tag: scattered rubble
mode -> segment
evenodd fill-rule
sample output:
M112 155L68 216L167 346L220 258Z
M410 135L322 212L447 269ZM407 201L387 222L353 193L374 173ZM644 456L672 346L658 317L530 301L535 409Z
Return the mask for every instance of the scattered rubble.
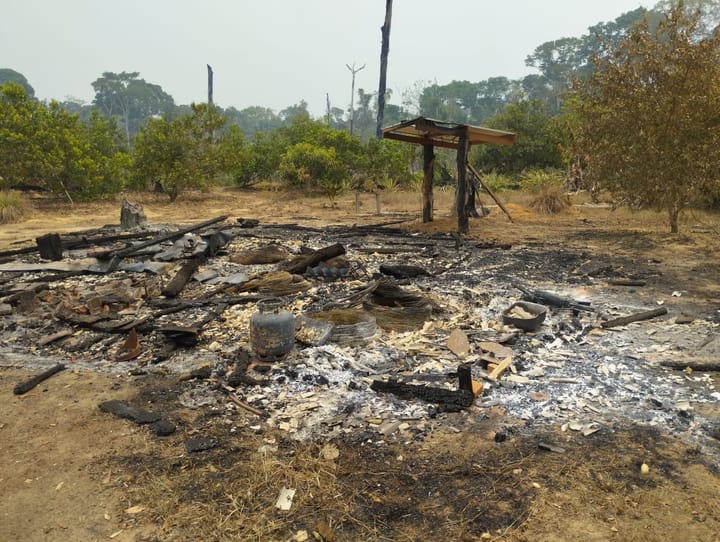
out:
M379 442L395 434L406 440L419 438L436 423L454 423L443 413L461 411L480 418L488 408L497 407L526 424L550 424L588 437L599 431L610 431L622 419L662 426L703 446L713 439L714 424L703 416L701 406L720 399L707 372L716 367L692 356L700 354L703 339L717 335L716 323L698 317L685 324L675 324L672 306L636 313L647 303L625 292L611 295L578 265L581 258L568 254L541 254L530 246L459 245L452 235L419 235L386 224L316 229L292 225L264 225L255 220L220 217L185 228L138 225L131 238L111 227L74 237L60 236L64 249L62 261L45 261L32 251L14 252L14 260L0 265L1 363L35 371L60 362L75 370L99 370L131 375L175 373L181 391L178 402L189 408L211 408L230 416L238 409L248 413L251 424L282 429L297 439L373 433ZM251 322L260 301L269 297L279 299L283 310L293 316L294 345L270 356L262 355L252 338ZM102 403L102 410L142 423L159 423L159 416L119 401ZM211 443L197 437L187 441L187 452L206 450ZM162 423L152 430L160 436L176 429ZM676 373L666 366L693 371ZM402 254L399 264L391 255Z

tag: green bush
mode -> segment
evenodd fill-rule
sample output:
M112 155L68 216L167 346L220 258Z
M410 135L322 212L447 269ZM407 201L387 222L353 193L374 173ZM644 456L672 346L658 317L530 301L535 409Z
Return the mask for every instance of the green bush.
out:
M338 159L335 149L317 146L309 143L299 143L290 147L282 157L280 163L280 179L290 187L311 190L321 190L332 200L343 191L348 172L343 163Z
M493 172L483 175L483 180L493 192L500 192L510 190L516 190L520 188L520 183L512 177L507 175L501 174L494 171Z
M557 186L562 188L564 181L564 176L560 171L552 169L533 169L525 172L521 175L520 182L520 189L527 191L532 191L544 186Z
M22 220L26 212L26 204L24 199L19 193L14 191L0 190L0 224L16 223Z

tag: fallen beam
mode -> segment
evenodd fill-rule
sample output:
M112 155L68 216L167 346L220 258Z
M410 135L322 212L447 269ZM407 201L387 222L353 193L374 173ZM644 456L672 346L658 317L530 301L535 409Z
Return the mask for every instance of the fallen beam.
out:
M346 253L345 247L338 243L319 249L309 254L299 256L280 266L281 269L292 274L303 274L308 267L314 267L323 261L342 255Z
M603 328L608 328L627 325L631 323L650 319L667 314L668 310L665 306L626 316L617 318L600 323Z
M227 215L223 215L195 225L184 228L171 233L156 237L147 241L122 249L103 251L94 255L97 259L104 260L109 260L115 257L120 258L128 256L148 247L167 241L176 239L188 233L200 230L212 225L223 221L227 219Z
M162 290L162 295L172 298L177 296L182 290L203 262L205 258L192 258L183 264L175 275Z
M438 404L440 410L446 412L457 412L472 405L474 399L473 392L465 389L457 390L449 390L442 388L420 385L402 383L395 380L384 381L374 380L370 387L374 391L381 393L391 393L403 399L419 399L428 402Z
M54 375L62 371L67 367L63 364L58 364L22 383L17 384L12 391L16 395L21 395L26 393L31 390L39 384Z
M681 370L690 369L694 371L704 372L702 371L711 372L720 372L720 362L696 361L663 361L659 364L672 369Z

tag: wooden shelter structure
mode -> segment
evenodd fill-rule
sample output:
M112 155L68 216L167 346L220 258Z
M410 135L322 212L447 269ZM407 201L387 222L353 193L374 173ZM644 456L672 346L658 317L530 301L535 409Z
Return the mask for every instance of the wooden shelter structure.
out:
M474 209L475 188L473 183L468 182L468 172L475 178L508 216L512 220L508 211L483 180L481 175L468 162L469 147L476 144L496 144L508 146L514 144L515 133L474 126L440 121L423 117L419 117L383 129L383 138L423 145L423 169L424 173L423 188L423 222L433 221L433 179L434 175L435 147L457 149L457 186L456 207L459 233L467 233L469 229L468 217L470 208Z

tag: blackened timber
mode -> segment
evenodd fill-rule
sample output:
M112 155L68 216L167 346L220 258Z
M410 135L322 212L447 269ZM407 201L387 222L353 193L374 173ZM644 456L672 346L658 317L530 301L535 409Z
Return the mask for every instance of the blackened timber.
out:
M469 391L472 393L472 382L471 365L468 363L464 363L459 365L457 373L459 381L459 389Z
M39 252L41 258L48 260L57 261L62 260L63 257L62 252L63 249L60 235L56 233L49 233L36 238L36 241Z
M135 253L143 249L166 241L170 241L178 238L188 233L194 232L223 221L227 219L227 215L223 215L195 225L186 227L171 233L156 237L147 241L123 249L104 251L93 255L97 258L103 260L108 260L114 257L124 257Z
M192 258L183 264L177 273L163 289L162 294L167 297L176 297L182 290L203 262L205 258Z
M468 193L467 165L468 143L467 131L464 131L459 138L457 152L457 194L456 209L458 220L458 234L466 234L469 232L469 225L467 209Z
M346 253L345 247L340 244L335 244L316 250L309 254L299 256L280 266L282 270L284 270L292 274L303 274L308 267L314 267L321 262L342 255Z
M16 395L21 395L26 393L31 390L39 384L54 375L62 371L67 367L63 364L57 364L40 374L35 376L24 382L18 384L14 387L13 392Z
M631 323L650 319L667 314L668 310L666 306L657 308L627 316L617 318L600 323L603 328L608 328L627 325Z
M423 223L433 222L433 209L434 205L433 192L433 183L435 158L434 147L431 145L423 145L423 184L422 188L423 206Z
M484 189L509 218L510 222L514 222L509 212L500 199L496 196L487 183L486 184L479 172L468 162L467 167L470 171L475 177Z
M442 388L420 385L402 383L395 380L384 381L374 380L370 386L373 391L384 393L391 393L405 400L414 399L418 399L432 403L437 404L442 411L450 412L459 411L472 405L474 399L472 391L464 390L449 390Z
M697 361L664 361L660 362L660 365L673 369L680 370L690 369L694 371L703 372L720 372L720 362L704 361L695 360Z

